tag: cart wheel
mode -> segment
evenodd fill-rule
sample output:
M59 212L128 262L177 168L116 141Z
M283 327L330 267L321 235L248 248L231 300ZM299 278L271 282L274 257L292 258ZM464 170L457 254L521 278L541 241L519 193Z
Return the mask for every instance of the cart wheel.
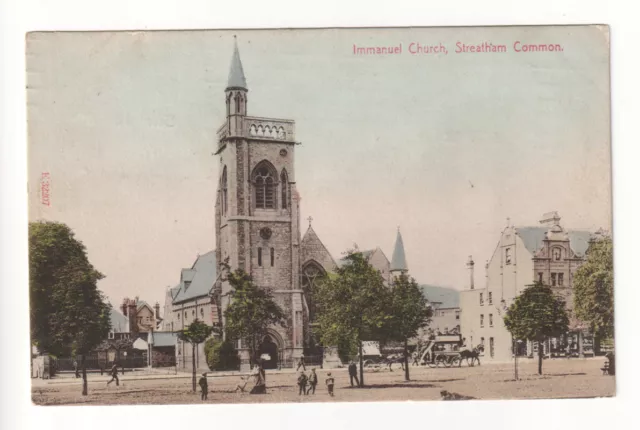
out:
M436 366L448 367L447 359L446 356L442 355L438 355L435 360Z
M458 356L451 358L451 366L453 366L455 367L460 365L460 361L461 361L460 357L456 357Z

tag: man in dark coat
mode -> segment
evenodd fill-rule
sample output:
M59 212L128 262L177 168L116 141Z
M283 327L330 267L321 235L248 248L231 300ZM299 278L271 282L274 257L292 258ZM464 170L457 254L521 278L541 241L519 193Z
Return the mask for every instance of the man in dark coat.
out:
M208 390L208 383L206 375L206 372L202 374L202 376L199 381L199 385L201 388L201 400L207 400Z
M304 372L300 372L299 376L297 380L297 383L299 387L299 395L306 395L307 393L306 389L307 381L307 377Z
M356 386L360 386L360 383L358 379L357 372L357 367L355 363L356 362L351 361L348 367L348 371L349 373L351 386L354 387L354 382L353 384L354 378L356 382Z
M117 364L114 362L110 373L112 377L111 380L108 381L107 384L108 385L115 380L116 381L116 385L119 386L119 382L118 373Z

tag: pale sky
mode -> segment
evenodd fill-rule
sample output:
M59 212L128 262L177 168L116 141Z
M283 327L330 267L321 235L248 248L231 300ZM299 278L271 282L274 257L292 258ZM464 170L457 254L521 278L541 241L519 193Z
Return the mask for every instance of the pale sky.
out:
M311 215L314 229L335 258L356 242L362 250L380 246L390 260L398 224L401 228L410 272L420 282L463 289L469 281L464 262L472 254L479 268L492 254L508 216L514 225L536 225L544 212L557 210L566 228L611 228L608 33L597 27L489 28L146 32L78 33L32 33L27 40L30 220L49 219L67 223L86 246L90 261L107 277L98 284L116 307L125 295L163 304L166 287L178 284L181 268L190 267L198 254L214 249L214 202L218 172L215 132L224 120L224 92L236 33L249 91L248 115L296 120L296 176L304 230ZM509 53L454 54L457 41L470 44L489 42L508 45ZM403 44L402 55L353 56L353 46L385 46ZM514 53L511 46L517 39L525 43L559 43L563 52ZM411 55L407 52L410 42L448 46L448 54ZM51 207L41 205L40 178L43 171L51 174ZM483 270L476 270L476 284L482 282Z

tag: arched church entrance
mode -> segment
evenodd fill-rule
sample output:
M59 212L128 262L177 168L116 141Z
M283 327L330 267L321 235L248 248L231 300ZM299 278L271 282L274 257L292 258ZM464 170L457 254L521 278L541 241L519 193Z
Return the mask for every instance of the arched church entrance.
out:
M264 365L264 369L278 369L279 351L278 345L274 341L271 335L266 335L263 339L260 345L259 350L259 357L265 358Z

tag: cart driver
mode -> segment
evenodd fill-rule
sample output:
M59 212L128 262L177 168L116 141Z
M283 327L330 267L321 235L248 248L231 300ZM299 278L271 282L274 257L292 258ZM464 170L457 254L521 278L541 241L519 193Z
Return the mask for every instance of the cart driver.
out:
M462 351L469 350L466 343L466 338L462 338L461 344L459 348L459 351Z

